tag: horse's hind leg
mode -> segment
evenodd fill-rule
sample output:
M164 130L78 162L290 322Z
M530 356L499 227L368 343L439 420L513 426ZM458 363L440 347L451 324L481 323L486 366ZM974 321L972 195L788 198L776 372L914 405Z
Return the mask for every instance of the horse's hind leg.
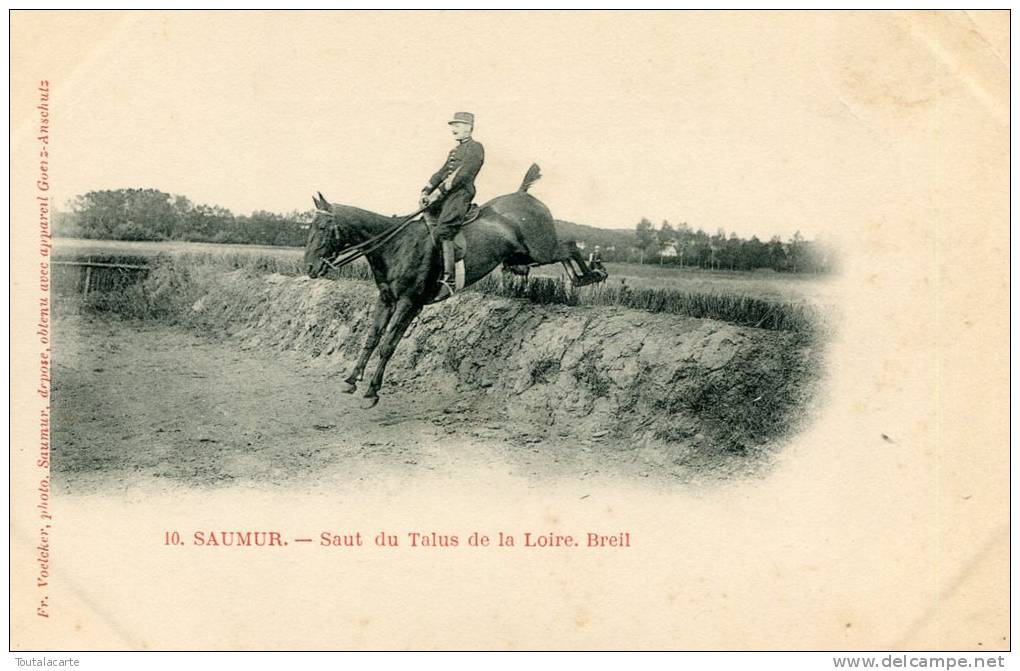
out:
M377 367L364 397L371 400L367 407L374 406L378 401L378 392L382 385L387 364L408 327L416 316L420 313L422 306L408 298L401 298L397 303L396 307L381 346Z
M583 286L599 281L605 278L592 272L585 261L580 251L572 240L560 243L557 249L557 260L561 262L567 270L572 282L575 286Z
M372 325L358 360L353 370L345 380L347 386L343 389L343 393L353 393L356 389L356 384L363 376L368 360L378 344L384 330L391 319L394 309L394 305L383 300L381 294L376 302Z

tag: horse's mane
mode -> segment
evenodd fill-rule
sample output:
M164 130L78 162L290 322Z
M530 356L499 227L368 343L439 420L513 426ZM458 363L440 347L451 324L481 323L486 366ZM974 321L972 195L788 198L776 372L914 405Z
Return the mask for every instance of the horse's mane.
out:
M385 215L360 208L341 204L332 204L334 214L339 216L348 221L352 219L359 222L375 223L382 224L391 224L403 221L415 213Z
M361 221L389 219L391 217L353 206L335 203L331 205L334 214L342 216L346 218L353 218Z

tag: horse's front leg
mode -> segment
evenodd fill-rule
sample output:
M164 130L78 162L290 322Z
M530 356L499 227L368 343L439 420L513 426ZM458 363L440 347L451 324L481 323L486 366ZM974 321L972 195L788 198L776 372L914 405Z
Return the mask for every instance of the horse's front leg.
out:
M357 382L362 378L368 362L393 314L395 305L387 301L380 295L376 302L373 320L370 330L356 365L345 381L347 386L341 391L345 393L353 393L356 389Z
M421 310L423 305L408 298L401 298L397 303L391 322L383 340L376 369L365 395L370 401L367 407L373 407L378 401L378 392L382 385L387 364L408 327Z

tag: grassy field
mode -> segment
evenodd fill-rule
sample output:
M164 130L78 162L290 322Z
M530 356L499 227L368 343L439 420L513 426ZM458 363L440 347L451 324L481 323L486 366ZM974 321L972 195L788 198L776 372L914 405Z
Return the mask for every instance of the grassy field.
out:
M172 241L157 242L141 241L101 240L70 238L54 238L54 248L57 256L79 257L105 255L144 256L155 256L159 254L171 254L186 253L220 255L229 254L265 255L286 259L300 260L304 250L297 248L271 246Z
M611 277L602 284L575 290L565 280L560 264L535 268L528 284L502 285L498 271L474 286L475 290L497 295L527 299L533 302L573 305L616 305L642 310L721 320L746 326L812 333L819 324L821 316L831 304L830 278L769 272L741 272L683 269L667 266L611 263L606 265ZM232 269L243 268L265 273L301 274L302 249L246 245L180 242L137 242L57 238L54 247L57 260L84 259L129 263L154 262L180 266L209 264ZM363 280L371 279L365 261L358 261L343 269L340 277Z
M831 288L830 277L807 274L776 273L770 270L744 271L708 270L697 268L682 268L654 264L606 263L609 276L605 286L627 285L632 288L649 289L677 289L694 292L737 294L756 298L772 300L803 301L820 304L827 301ZM534 268L531 274L536 277L560 277L563 271L561 266L552 265Z

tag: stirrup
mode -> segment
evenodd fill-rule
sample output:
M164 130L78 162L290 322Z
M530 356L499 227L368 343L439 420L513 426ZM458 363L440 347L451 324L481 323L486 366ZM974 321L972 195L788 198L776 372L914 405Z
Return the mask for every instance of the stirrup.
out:
M435 298L436 301L443 300L450 297L455 294L454 286L445 278L439 280L440 288Z

